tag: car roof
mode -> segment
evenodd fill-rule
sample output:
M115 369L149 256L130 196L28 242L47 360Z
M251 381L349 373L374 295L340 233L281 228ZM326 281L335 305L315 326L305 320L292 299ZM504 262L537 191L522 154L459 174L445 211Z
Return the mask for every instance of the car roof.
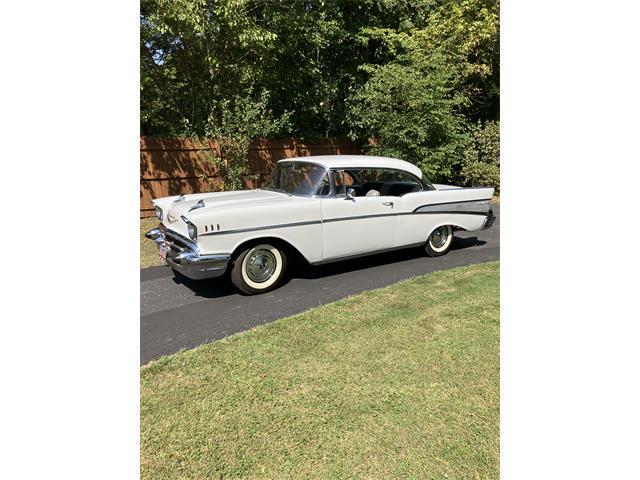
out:
M330 169L345 169L368 168L386 168L402 170L406 171L422 179L422 172L418 167L408 162L399 159L364 155L320 155L314 156L297 157L282 159L277 163L292 161L304 161L318 164Z

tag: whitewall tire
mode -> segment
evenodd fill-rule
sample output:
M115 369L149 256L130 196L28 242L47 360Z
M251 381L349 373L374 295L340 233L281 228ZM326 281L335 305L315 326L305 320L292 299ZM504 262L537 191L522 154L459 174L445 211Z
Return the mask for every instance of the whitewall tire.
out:
M427 255L434 257L443 255L447 253L452 245L453 237L453 231L451 225L445 225L437 228L429 235L425 248Z
M241 251L234 261L231 273L231 280L235 287L243 293L250 295L266 292L271 290L277 286L284 275L286 268L286 256L282 249L270 244L264 243L248 247Z

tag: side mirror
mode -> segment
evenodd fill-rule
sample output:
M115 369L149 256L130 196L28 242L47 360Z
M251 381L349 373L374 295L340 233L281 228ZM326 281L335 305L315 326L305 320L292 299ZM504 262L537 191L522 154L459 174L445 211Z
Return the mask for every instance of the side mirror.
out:
M355 201L356 193L354 189L352 188L348 188L346 192L346 199Z

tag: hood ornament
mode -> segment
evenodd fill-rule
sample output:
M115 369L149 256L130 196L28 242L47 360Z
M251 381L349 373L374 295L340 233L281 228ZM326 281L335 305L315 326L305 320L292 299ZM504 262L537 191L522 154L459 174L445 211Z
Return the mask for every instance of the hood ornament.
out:
M204 207L205 205L204 201L201 199L194 205L190 208L189 208L188 212L190 212L193 210Z
M181 195L174 200L173 199L172 206L167 214L167 219L169 223L174 223L177 219L175 215L174 208L175 204L185 200L185 196L181 194Z

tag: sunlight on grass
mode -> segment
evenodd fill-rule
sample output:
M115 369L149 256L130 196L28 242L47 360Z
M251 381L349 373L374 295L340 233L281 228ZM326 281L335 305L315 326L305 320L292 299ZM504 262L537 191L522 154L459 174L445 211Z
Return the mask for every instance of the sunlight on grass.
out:
M158 220L155 216L151 218L140 219L140 268L144 268L157 265L162 265L158 253L157 249L154 242L144 237L145 233L158 225Z
M226 339L160 359L141 369L141 476L150 479L189 478L429 478L486 479L499 477L499 264L495 262L430 274L323 306Z

